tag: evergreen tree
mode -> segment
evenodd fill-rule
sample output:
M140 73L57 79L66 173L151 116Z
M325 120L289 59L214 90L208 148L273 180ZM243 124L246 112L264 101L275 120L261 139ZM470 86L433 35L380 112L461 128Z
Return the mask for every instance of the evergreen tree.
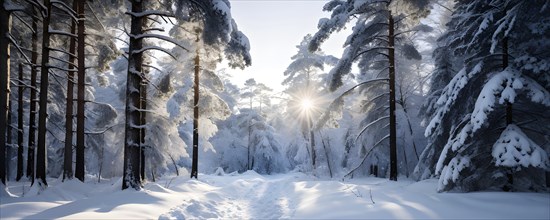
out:
M540 133L548 133L543 125L548 121L540 111L547 111L550 105L549 80L548 74L543 73L549 69L541 60L548 60L548 53L542 52L548 50L547 38L549 29L540 24L547 21L548 6L546 2L532 1L496 0L484 1L457 2L453 16L449 24L450 29L444 45L450 49L455 56L464 56L464 64L461 70L456 73L441 92L435 104L434 113L425 133L430 139L425 159L433 161L434 156L439 158L435 168L435 174L440 176L439 191L467 191L480 190L499 186L506 190L538 190L544 185L543 170L549 167L548 153L540 147L544 139ZM439 148L433 143L444 143L441 154L437 155ZM442 77L448 77L447 72L441 71Z
M325 5L324 10L333 12L330 19L326 18L319 21L318 31L310 42L309 49L313 51L317 50L320 46L333 32L342 30L349 21L356 17L356 22L352 32L344 44L346 48L338 63L329 73L328 81L329 89L333 91L343 85L342 76L351 72L352 65L357 62L361 72L365 72L372 68L380 70L374 79L379 80L378 74L388 71L388 83L389 107L387 115L371 120L364 126L363 131L376 123L389 120L389 134L381 137L372 145L371 149L382 143L385 139L389 139L390 159L390 180L397 180L397 149L396 92L395 80L396 76L396 50L401 51L404 56L409 59L419 59L419 54L415 47L402 39L411 31L419 18L426 15L427 1L368 1L331 1ZM371 78L359 85L367 85L372 83ZM386 112L386 108L373 108L377 110ZM378 92L374 97L380 97Z

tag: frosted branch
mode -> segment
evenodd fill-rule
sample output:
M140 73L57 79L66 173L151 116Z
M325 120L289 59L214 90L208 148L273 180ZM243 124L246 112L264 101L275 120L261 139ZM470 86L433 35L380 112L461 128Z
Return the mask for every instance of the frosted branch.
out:
M364 127L357 136L354 141L354 142L358 142L357 141L362 134L370 127L375 124L385 119L389 119L389 116L383 116L385 117L381 117L371 122Z

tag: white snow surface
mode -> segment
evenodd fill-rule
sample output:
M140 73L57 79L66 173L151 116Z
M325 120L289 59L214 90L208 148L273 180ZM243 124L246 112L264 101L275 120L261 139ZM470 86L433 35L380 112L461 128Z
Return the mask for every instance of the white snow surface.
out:
M296 172L267 176L263 176L251 171L240 174L234 173L226 174L220 169L214 175L199 175L199 180L189 179L187 175L176 177L165 177L155 183L146 183L143 190L120 190L121 180L105 180L98 184L96 179L85 183L74 180L64 182L54 179L50 180L49 188L37 195L29 195L20 197L1 197L0 208L0 219L19 219L23 218L38 219L188 219L275 219L282 218L303 219L307 218L320 219L485 219L550 219L550 193L487 192L465 193L436 193L437 180L433 179L417 182L404 179L395 182L385 179L370 177L342 181L323 179ZM28 191L28 182L16 183L10 182L7 189L20 196L23 191Z

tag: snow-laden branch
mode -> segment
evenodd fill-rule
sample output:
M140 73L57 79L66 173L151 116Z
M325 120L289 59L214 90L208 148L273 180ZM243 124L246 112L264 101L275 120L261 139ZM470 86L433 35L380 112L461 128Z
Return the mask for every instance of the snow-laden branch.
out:
M59 58L55 56L49 56L50 59L53 59L66 64L70 65L77 66L76 64L72 63L69 62L63 59Z
M343 104L343 98L348 95L352 93L356 88L373 83L380 82L389 81L389 79L387 78L376 78L359 83L356 85L343 92L341 95L334 99L326 110L321 116L320 119L314 127L317 130L324 126L330 116L330 113L336 109L336 108L342 104Z
M13 13L13 16L18 19L21 23L29 29L32 31L30 32L34 34L37 32L32 28L33 27L29 24L23 19L18 15L15 13Z
M385 119L389 119L389 116L383 116L385 117L381 117L371 122L364 127L359 133L355 139L354 142L358 142L357 141L364 132L370 127L375 124L384 120Z
M174 15L166 12L167 11L153 10L148 10L141 12L136 12L128 11L125 13L133 17L143 17L153 15L163 16L168 17L175 17Z
M51 28L49 28L48 31L50 34L59 35L67 36L75 38L79 37L75 34L73 34L68 32L57 30L55 30Z
M366 160L367 157L372 153L374 149L378 147L382 142L390 137L390 135L388 134L373 145L373 147L369 149L369 151L365 155L362 160L360 164L350 171L345 175L343 176L345 177L350 175L354 172L360 167L361 167Z
M56 69L68 72L76 72L77 70L76 68L72 69L70 69L62 67L50 65L47 66L50 68Z
M77 13L70 7L63 2L55 0L53 0L50 2L52 6L59 9L63 11L68 15L76 22L78 21L78 18L76 17Z
M360 52L355 55L353 59L354 60L356 59L363 54L366 53L376 50L385 49L392 49L392 47L372 47L374 48L370 48L366 50ZM388 56L387 54L386 56Z
M68 55L74 58L78 57L76 56L78 55L74 54L67 52L67 51L55 48L49 47L50 52L51 51L60 52Z
M17 48L21 55L22 56L24 57L28 64L29 63L33 63L30 60L23 51L23 50L20 46L15 40L13 36L12 37L11 33L8 33L7 38L8 36L9 40L13 46L14 45Z
M183 49L188 52L190 52L183 44L174 40L173 38L166 36L158 34L141 34L137 35L129 34L130 37L135 39L154 38L166 41L171 43Z
M157 50L165 53L170 56L175 60L177 60L177 59L171 52L164 48L157 46L148 46L141 48L137 50L134 50L130 53L135 54L137 54L142 53L148 50Z
M438 109L434 116L426 128L425 133L426 137L431 135L440 125L443 118L450 110L452 106L455 102L458 96L461 92L466 86L473 77L480 73L484 65L484 61L481 61L475 65L469 72L466 67L462 68L445 87L442 91L441 95L438 99L436 103Z

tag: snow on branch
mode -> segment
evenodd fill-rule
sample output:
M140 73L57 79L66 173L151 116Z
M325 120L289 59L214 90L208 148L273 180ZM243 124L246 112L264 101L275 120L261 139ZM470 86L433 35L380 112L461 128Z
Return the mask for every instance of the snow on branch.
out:
M77 70L76 68L72 69L70 69L62 67L50 65L47 66L50 68L56 69L68 72L76 72Z
M148 46L141 48L137 50L133 50L132 53L133 54L137 54L142 53L148 50L157 50L165 53L172 57L175 61L176 60L178 59L169 51L164 48L157 46Z
M493 146L492 151L492 155L495 160L495 165L514 168L527 167L531 166L548 170L550 167L550 162L547 155L548 155L542 148L533 141L515 124L510 124L501 134L499 138Z
M365 53L371 52L371 51L383 49L387 49L388 50L393 48L389 47L373 47L371 48L370 48L366 50L360 52L356 54L353 58L353 60L357 59L360 56ZM388 55L382 53L383 55L388 56Z
M350 175L363 165L363 164L366 160L366 159L373 151L375 149L379 146L382 142L390 137L389 133L388 135L387 135L379 140L379 141L372 146L362 159L362 160L359 165L358 165L350 171L345 175L343 176L345 177Z
M345 91L332 102L331 103L324 113L321 115L320 119L315 126L316 131L317 130L324 126L326 122L327 122L332 112L336 111L339 107L343 105L343 98L350 94L357 88L361 86L365 86L370 84L373 83L382 82L386 82L390 80L387 78L376 78L359 83Z
M188 52L190 51L181 43L176 41L172 38L167 36L165 36L158 34L141 34L137 35L129 34L130 37L135 39L154 38L166 41L171 43L183 49Z
M461 171L467 168L471 165L471 161L469 157L465 156L459 156L452 158L448 165L445 166L442 171L438 183L438 191L442 191L446 185L447 185L451 182L458 180Z
M51 51L60 52L68 55L72 57L77 57L76 55L68 52L64 50L51 47L47 48Z
M37 32L32 28L33 27L29 24L23 19L18 15L16 14L18 13L13 13L13 16L19 20L19 22L20 22L30 30L32 31L30 32L34 34Z
M63 2L55 0L52 0L51 3L52 6L57 8L63 11L68 15L76 22L78 21L78 18L76 17L77 13L70 7Z
M8 33L8 34L7 38L8 37L12 45L13 45L17 48L21 55L22 56L24 57L27 62L27 63L31 64L32 63L25 53L24 54L23 48L21 48L19 44L16 42L14 38L11 34L12 33Z
M509 69L505 69L505 70L496 74L490 78L484 86L477 99L475 105L471 118L471 122L473 125L473 132L477 131L486 121L489 115L494 109L497 98L499 104L503 104L506 102L514 103L516 97L521 90L526 90L528 97L531 97L531 101L545 105L550 107L550 93L543 87L534 80L527 76L520 73L520 72Z
M467 71L467 68L465 67L458 72L449 83L443 90L441 95L435 104L439 107L438 110L426 128L425 132L425 136L430 136L439 126L445 114L449 111L464 87L468 84L471 78L481 72L484 62L480 60L474 67L471 71Z
M357 141L364 132L370 127L375 124L384 120L385 119L389 119L389 114L388 116L384 116L377 119L371 122L365 126L363 128L359 133L355 139L354 142L358 142Z
M57 30L55 30L51 28L49 28L48 31L50 34L59 35L67 36L75 38L79 37L75 34L73 34L68 32Z
M167 11L153 10L148 10L141 12L137 12L127 11L126 14L127 14L134 17L143 17L153 15L163 16L168 17L175 17L174 15L166 12Z

